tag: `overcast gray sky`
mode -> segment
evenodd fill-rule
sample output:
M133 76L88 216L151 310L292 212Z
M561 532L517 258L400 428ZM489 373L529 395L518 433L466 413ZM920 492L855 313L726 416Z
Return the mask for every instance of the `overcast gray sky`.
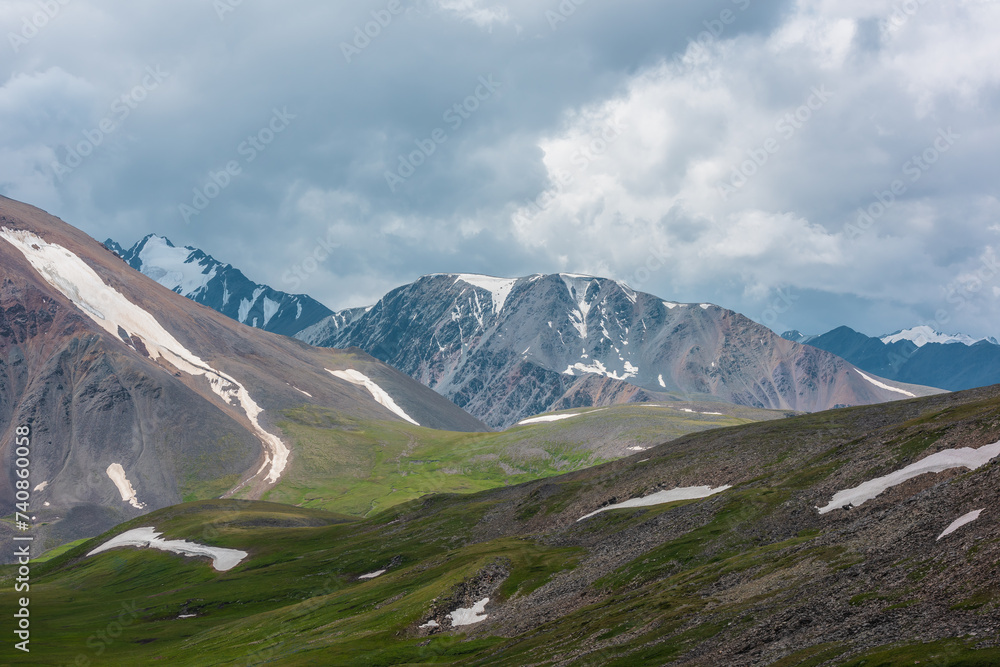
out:
M82 0L7 0L0 5L0 193L44 208L99 239L111 237L127 246L151 231L202 249L277 289L308 293L334 308L363 305L425 273L462 271L508 276L563 271L614 277L670 300L717 302L773 327L820 333L843 323L873 335L928 322L943 331L1000 336L1000 269L993 266L1000 241L1000 39L1000 3L988 0L698 0L378 0L366 2L217 0L117 3Z

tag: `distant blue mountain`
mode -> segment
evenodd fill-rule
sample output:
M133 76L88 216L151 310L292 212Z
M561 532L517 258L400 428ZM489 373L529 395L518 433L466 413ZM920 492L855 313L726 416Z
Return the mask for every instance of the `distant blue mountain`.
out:
M1000 347L993 338L978 340L960 334L954 335L942 334L925 327L919 327L878 338L866 336L844 325L822 335L812 337L793 330L782 334L783 338L815 347L835 354L864 370L892 380L956 391L1000 383Z

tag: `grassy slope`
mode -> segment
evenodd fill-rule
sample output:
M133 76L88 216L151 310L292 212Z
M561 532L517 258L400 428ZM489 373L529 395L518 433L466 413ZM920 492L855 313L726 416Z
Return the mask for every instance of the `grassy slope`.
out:
M517 426L500 433L461 433L431 430L404 423L360 420L349 415L310 406L288 411L279 425L294 445L295 457L276 488L264 496L265 500L330 510L362 517L429 493L468 493L530 481L584 468L633 453L628 447L648 447L686 434L765 419L780 418L784 413L731 406L715 406L705 412L727 409L728 415L691 414L676 407L617 406L605 409L556 412L581 415L556 422Z
M153 524L170 536L248 550L251 558L227 574L214 572L205 561L125 548L82 559L97 539L35 567L32 591L33 653L18 664L71 664L79 654L94 664L469 665L548 665L737 664L890 666L894 665L998 665L1000 541L987 514L963 534L937 544L933 537L971 501L996 507L1000 490L1000 465L946 477L881 497L853 510L818 517L813 506L840 487L896 468L938 446L977 446L1000 439L1000 389L882 407L853 409L700 434L657 448L646 463L638 457L518 487L464 496L440 495L400 505L362 521L317 510L239 501L207 501L161 510L115 530ZM510 575L491 599L490 621L458 633L427 634L417 629L435 606L497 558L510 559ZM710 499L604 513L579 524L575 518L608 499L648 491L653 480L705 480L725 473L735 488ZM133 602L138 616L123 629L113 625ZM386 568L386 575L362 582L357 575ZM6 585L0 608L14 607ZM10 660L10 644L3 644L0 657Z

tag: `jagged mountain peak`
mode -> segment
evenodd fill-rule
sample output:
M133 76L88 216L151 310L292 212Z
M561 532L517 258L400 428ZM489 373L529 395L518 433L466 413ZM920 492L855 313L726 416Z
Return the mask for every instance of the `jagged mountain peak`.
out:
M332 315L333 311L307 295L289 294L252 281L230 264L222 262L201 250L190 246L177 246L166 237L158 234L148 234L126 250L119 244L110 239L104 245L117 254L129 265L171 290L214 309L244 324L276 333L292 335Z
M388 292L372 309L339 314L296 336L312 344L335 347L358 346L430 386L494 427L503 428L545 410L626 401L697 397L778 409L814 410L920 394L924 389L892 386L859 373L844 361L780 338L767 328L735 312L707 303L682 304L638 291L615 279L560 273L511 278L452 273L429 275Z

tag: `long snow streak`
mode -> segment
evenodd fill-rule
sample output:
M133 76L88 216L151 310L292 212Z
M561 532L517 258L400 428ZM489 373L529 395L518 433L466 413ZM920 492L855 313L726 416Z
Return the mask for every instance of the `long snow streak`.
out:
M356 385L365 387L372 395L377 402L401 418L415 425L421 425L413 419L401 408L396 404L392 397L377 384L369 378L358 371L351 369L345 371L325 369L336 377Z
M141 548L146 547L170 552L190 557L207 557L212 559L214 569L221 571L226 571L236 566L249 555L246 551L208 546L183 540L166 540L159 537L162 533L151 527L141 527L122 533L88 553L87 557L118 547L132 546Z
M715 488L707 486L691 487L681 487L662 491L640 498L631 499L623 502L606 506L579 518L578 522L607 510L623 508L652 506L660 504L682 500L702 499L717 494L732 487L727 485Z
M137 509L143 509L146 505L138 501L136 492L131 483L126 477L125 472L122 465L118 463L113 463L107 467L106 473L115 485L121 495L123 501L127 502Z
M187 349L159 324L151 314L134 304L119 292L105 283L97 273L78 256L58 244L50 244L31 232L2 227L0 235L21 252L43 279L68 298L100 326L118 339L118 328L142 339L150 358L155 360L161 358L179 370L194 376L204 376L208 379L211 389L228 404L235 403L242 407L264 447L265 461L261 469L271 464L266 480L273 484L278 480L287 463L289 451L280 438L264 429L258 420L262 410L238 381L214 368Z
M525 425L548 422L554 422L578 416L582 413L573 413L569 414L548 415L530 418L518 422L517 425Z
M878 387L886 390L904 395L909 397L916 398L916 395L908 391L895 387L893 387L877 380L867 375L859 370L855 369L862 377L870 383Z
M970 512L955 520L938 536L937 541L954 532L960 528L978 519L981 513L985 510L981 509Z
M888 475L871 480L851 489L843 490L835 494L829 504L818 509L820 515L849 505L858 506L876 497L889 488L926 473L938 473L950 469L964 467L974 471L1000 454L1000 442L977 449L965 448L944 450L931 455L904 468Z

